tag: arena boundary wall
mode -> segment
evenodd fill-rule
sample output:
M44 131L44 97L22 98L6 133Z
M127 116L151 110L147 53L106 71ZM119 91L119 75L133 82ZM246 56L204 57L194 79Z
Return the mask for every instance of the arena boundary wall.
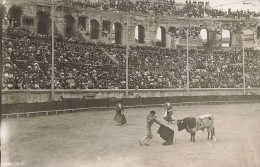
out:
M25 117L44 116L61 114L85 111L97 111L107 109L114 109L116 102L116 98L108 98L106 99L96 99L74 100L69 100L49 102L37 103L28 103L8 104L4 104L2 110L2 118L14 118ZM122 99L125 108L150 107L155 106L162 106L167 98L175 106L181 106L204 105L232 104L237 103L237 104L246 103L260 103L260 95L248 95L238 96L232 95L234 96L198 96L166 97L161 97L139 98L126 98Z
M156 97L171 97L176 96L180 97L187 96L221 96L242 95L252 95L250 94L260 95L260 88L245 88L245 94L243 88L191 88L188 94L186 89L129 89L129 98L141 97L145 98ZM43 90L39 90L33 89L35 90L2 90L2 100L3 104L29 103L33 103L50 102L51 100L51 90L47 89ZM70 90L72 89L65 90L55 89L54 96L54 101L58 101L62 95L65 98L83 98L84 96L88 99L93 99L114 98L120 98L125 97L126 91L125 89L102 89L84 90L78 89Z

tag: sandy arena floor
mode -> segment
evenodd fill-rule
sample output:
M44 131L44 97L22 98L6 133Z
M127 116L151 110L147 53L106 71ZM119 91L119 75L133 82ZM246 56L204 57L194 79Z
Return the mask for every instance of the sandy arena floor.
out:
M196 116L212 113L215 118L215 123L216 141L207 140L207 132L200 131L196 133L196 143L190 143L190 135L185 131L178 132L177 125L167 125L162 118L164 112L162 108L136 108L126 109L125 113L127 120L127 124L123 126L115 126L113 119L115 112L114 110L99 111L97 112L92 111L50 116L43 116L32 118L6 119L2 120L2 167L174 167L260 167L260 104L230 104L228 105L183 106L174 107L175 117L179 119L189 116ZM157 123L153 127L153 133L154 137L149 147L139 146L138 142L146 133L145 129L146 117L150 110L157 110L158 120L175 130L174 144L170 146L162 146L163 141L157 133L158 127Z

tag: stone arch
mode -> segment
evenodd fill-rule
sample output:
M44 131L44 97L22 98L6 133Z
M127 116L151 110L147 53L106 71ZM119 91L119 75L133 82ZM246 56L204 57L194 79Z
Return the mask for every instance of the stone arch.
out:
M73 14L68 14L64 16L65 20L65 36L69 38L76 36L75 35L75 28L74 30L75 24L75 18L71 15Z
M224 47L230 47L231 45L231 40L232 42L231 37L231 31L226 29L222 29L221 38L221 46Z
M247 29L243 31L244 39L246 41L253 40L254 38L254 31L253 30L248 28L249 29Z
M50 31L51 25L51 16L49 12L42 11L38 11L36 15L37 15L38 23L37 28L37 32L40 34L44 35L48 35Z
M99 39L100 27L100 25L98 21L94 19L93 19L91 20L90 21L90 38L93 39Z
M8 11L9 19L9 23L11 27L17 27L21 26L21 19L23 12L23 11L22 7L17 5L13 5Z
M203 45L206 44L208 44L209 40L209 30L205 28L201 28L200 33L200 37Z
M114 22L115 32L115 43L118 44L122 44L122 24L118 22L116 22L115 24Z
M136 43L139 43L144 44L145 42L145 31L143 26L141 25L137 25L135 28L135 37Z
M102 31L105 31L106 33L110 33L111 30L111 21L103 20L103 23L102 23ZM114 33L112 29L112 32ZM115 26L113 25L113 26ZM113 27L113 28L115 28Z
M166 30L163 26L159 26L157 29L156 38L156 45L159 46L165 47L166 45Z
M248 29L243 30L244 42L244 46L246 47L250 47L254 46L254 31L253 30L248 28Z
M78 19L78 25L79 29L85 31L86 29L86 16L79 16Z
M177 28L172 26L170 26L168 32L168 33L171 37L175 37L176 31Z

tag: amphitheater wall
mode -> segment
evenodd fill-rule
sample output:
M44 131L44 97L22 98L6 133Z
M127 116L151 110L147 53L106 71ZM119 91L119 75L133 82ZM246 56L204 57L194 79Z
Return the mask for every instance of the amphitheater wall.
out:
M212 89L202 89L199 88L195 89L190 89L188 94L186 89L158 89L148 90L144 89L134 90L129 90L129 98L142 97L156 97L189 96L221 96L240 95L244 94L243 88L236 88L230 89L232 88ZM46 102L50 102L51 96L51 90L4 90L3 93L2 100L3 104L27 103ZM64 99L65 98L76 99L81 99L85 96L86 99L92 99L115 98L125 98L126 91L122 89L118 90L55 90L55 98L54 96L55 102L59 100L62 95ZM245 94L248 95L253 94L260 95L260 88L249 88L251 89L246 89Z
M117 11L112 9L108 12L92 8L80 8L60 5L55 11L55 31L58 32L64 36L66 36L65 29L66 26L64 17L68 14L71 14L75 20L74 30L75 37L86 39L90 39L90 34L91 30L90 21L95 19L99 24L99 35L97 40L110 43L115 41L115 32L112 31L114 22L120 23L122 26L122 37L121 41L124 46L125 44L132 45L143 45L152 46L156 45L156 29L161 26L165 28L166 32L168 32L171 27L182 28L190 26L203 28L207 30L209 38L206 46L210 48L220 48L222 43L221 34L221 30L224 29L231 31L231 48L242 47L242 32L248 29L253 29L253 38L251 39L249 44L245 43L245 47L253 47L259 50L260 44L259 35L257 35L257 29L260 25L260 21L256 18L248 19L238 19L216 18L204 17L206 18L195 18L179 17L166 15L156 14L153 12L146 14L129 12L129 13ZM30 27L33 28L37 31L38 19L36 16L38 11L45 11L51 13L51 5L43 0L32 3L25 3L25 0L20 0L19 2L10 0L6 7L7 12L11 7L14 4L22 6L23 10L22 19L27 17L34 18L34 25ZM168 33L166 34L166 47L185 47L186 43L179 42L178 39L171 38ZM144 42L138 43L135 38L135 26L141 25L144 29ZM86 29L82 31L78 23L79 16L84 16L86 20ZM104 35L103 31L104 25L104 21L109 22L111 31ZM188 44L201 49L202 45L201 41L193 40ZM127 28L128 30L128 39L127 36ZM51 35L51 29L49 33Z

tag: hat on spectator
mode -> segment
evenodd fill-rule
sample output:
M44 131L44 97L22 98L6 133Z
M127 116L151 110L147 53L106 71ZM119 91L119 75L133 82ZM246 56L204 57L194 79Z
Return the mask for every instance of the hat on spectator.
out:
M10 82L7 86L8 88L12 88L13 86L12 82L11 84Z

